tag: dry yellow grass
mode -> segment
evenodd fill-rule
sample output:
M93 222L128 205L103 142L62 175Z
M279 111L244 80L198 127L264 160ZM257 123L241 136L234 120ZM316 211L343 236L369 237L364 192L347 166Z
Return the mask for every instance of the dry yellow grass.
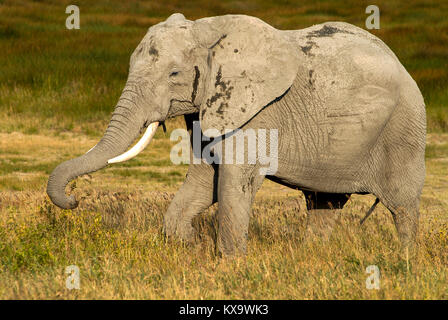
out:
M417 256L409 261L399 258L397 237L390 214L383 206L379 206L363 227L359 227L359 220L373 202L373 196L353 196L341 215L339 223L329 242L304 241L305 203L300 192L266 181L256 198L249 233L249 249L247 257L229 260L217 258L214 253L215 222L213 218L216 206L194 221L199 236L194 246L164 240L162 232L163 215L174 193L182 181L186 168L165 164L169 157L169 140L162 132L144 153L127 164L110 168L76 180L76 194L82 199L79 209L71 211L59 210L50 203L45 194L46 173L54 164L88 150L97 140L84 136L67 134L56 137L12 133L0 135L0 161L7 162L19 158L23 167L32 164L43 171L30 169L27 174L20 174L20 166L2 177L3 190L0 194L0 299L87 299L287 299L448 299L448 179L447 175L448 155L445 151L448 135L430 135L427 142L444 155L427 159L428 172L421 205L421 224ZM65 286L65 266L78 265L81 272L81 289L69 291ZM365 285L367 265L377 265L381 273L381 290L368 290ZM139 178L146 170L161 172L160 176ZM171 171L182 173L170 180L161 174ZM119 170L132 172L127 176L116 174Z

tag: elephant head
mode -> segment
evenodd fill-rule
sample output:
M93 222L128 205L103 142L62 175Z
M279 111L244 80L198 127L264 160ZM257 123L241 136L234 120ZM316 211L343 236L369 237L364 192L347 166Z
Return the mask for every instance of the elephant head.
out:
M112 163L124 161L138 154L150 141L159 123L169 118L185 114L198 113L202 130L215 129L209 136L219 136L227 130L234 130L245 124L264 107L285 93L293 83L297 72L297 50L291 46L285 37L285 33L273 28L259 19L247 16L231 15L200 19L195 21L186 20L182 14L174 14L165 21L151 27L131 56L128 80L119 99L109 124L104 135L97 145L80 157L61 163L50 175L47 192L54 204L62 208L76 208L77 202L73 195L67 197L65 190L67 184L78 176L98 170ZM137 144L127 152L126 151L145 128L145 133Z

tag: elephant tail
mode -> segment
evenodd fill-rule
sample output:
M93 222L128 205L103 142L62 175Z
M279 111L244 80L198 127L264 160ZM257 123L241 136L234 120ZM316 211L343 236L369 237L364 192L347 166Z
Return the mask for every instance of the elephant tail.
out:
M364 217L360 222L360 226L361 224L362 226L365 221L372 213L379 202L380 201L377 197L374 203L368 211Z

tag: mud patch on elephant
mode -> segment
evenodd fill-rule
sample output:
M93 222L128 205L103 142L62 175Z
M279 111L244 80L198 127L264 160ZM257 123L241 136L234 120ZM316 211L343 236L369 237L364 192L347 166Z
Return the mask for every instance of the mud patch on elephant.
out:
M221 36L209 49L212 49L219 45L222 48L224 48L221 43L221 41L227 37L227 34L225 34Z
M149 54L154 56L158 57L158 50L153 46L151 47L150 48L148 52Z
M233 91L234 87L230 85L230 81L222 81L222 66L220 66L216 76L214 85L217 90L206 102L206 106L209 108L212 108L214 104L218 103L219 99L219 105L216 112L222 116L224 113L224 109L228 107L228 101L230 100L232 91ZM201 114L202 119L205 113L204 110Z
M199 84L200 72L198 68L198 66L194 66L195 70L195 77L193 83L193 89L191 99L191 100L194 105L195 97L196 99L198 84Z
M222 80L222 66L220 66L217 74L215 84L215 88L216 88L220 87L222 92L221 95L227 99L228 100L230 99L231 95L231 93L234 88L233 86L230 86L230 80L226 82Z
M309 39L315 37L332 37L334 33L335 34L338 33L353 34L353 33L346 30L343 30L338 28L325 25L321 28L321 29L309 32L306 37L307 38Z
M309 46L301 46L302 51L307 55L308 55L310 50L312 49L312 45L307 45Z
M159 53L155 46L154 41L151 39L149 42L149 47L148 54L153 57L153 61L156 62L157 62L159 57Z
M226 91L227 87L227 85L231 82L229 81L226 82L222 81L222 66L219 67L216 77L215 86L216 89L219 85L221 87L223 91Z
M204 115L205 115L207 110L205 107L201 112L201 119L203 120L204 119Z
M227 108L228 107L228 103L222 102L218 108L216 112L221 115L224 113L224 108Z
M313 41L309 41L311 40L307 41L305 46L300 46L301 50L305 53L305 55L309 56L313 56L315 55L310 52L313 47L318 47L316 43Z
M312 69L310 70L309 71L309 76L308 83L309 87L313 90L316 88L314 86L315 82L315 76L313 79L314 70Z

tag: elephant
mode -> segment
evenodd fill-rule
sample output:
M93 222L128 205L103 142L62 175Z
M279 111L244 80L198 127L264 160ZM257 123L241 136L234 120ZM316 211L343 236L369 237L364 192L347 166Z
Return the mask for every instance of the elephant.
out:
M169 118L184 116L188 131L192 130L194 123L199 123L202 135L222 146L232 131L255 129L277 130L277 171L261 174L261 161L237 163L225 161L226 153L216 151L216 157L225 160L218 164L205 161L190 163L184 183L174 197L164 217L164 232L166 236L188 241L194 238L193 218L217 202L217 252L224 256L246 255L251 207L257 192L265 178L303 192L306 200L310 230L319 230L319 223L325 226L342 209L352 194L372 194L377 198L370 212L379 201L391 212L402 248L411 249L415 247L419 216L419 203L425 176L426 117L424 100L416 83L386 44L366 30L344 22L328 22L297 30L279 30L255 17L243 15L227 15L190 20L178 12L162 22L151 26L131 56L128 78L104 135L98 143L85 154L58 165L48 178L47 193L54 204L65 209L75 209L78 203L74 196L66 194L65 189L68 183L77 177L134 157L148 145L159 125ZM131 149L132 143L144 132L141 138Z

